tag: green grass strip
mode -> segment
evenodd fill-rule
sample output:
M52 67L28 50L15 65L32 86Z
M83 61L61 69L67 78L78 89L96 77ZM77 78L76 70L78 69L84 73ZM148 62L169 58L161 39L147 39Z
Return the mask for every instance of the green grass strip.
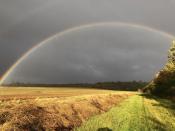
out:
M175 131L175 127L173 126L175 122L175 110L162 105L161 106L160 101L151 98L147 98L143 96L139 95L134 95L136 96L131 97L119 105L113 108L109 111L103 114L95 116L91 118L80 127L75 129L75 131ZM155 103L159 103L160 105L155 107ZM169 102L168 105L171 105L173 103ZM166 115L168 111L169 115ZM151 109L152 110L154 111L152 113Z

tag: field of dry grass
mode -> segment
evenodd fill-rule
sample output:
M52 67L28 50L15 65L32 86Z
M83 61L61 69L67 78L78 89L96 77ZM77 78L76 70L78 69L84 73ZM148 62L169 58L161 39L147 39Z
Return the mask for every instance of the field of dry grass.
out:
M92 89L84 88L86 89L80 88L73 88L67 87L69 88L64 87L56 88L51 88L33 87L0 87L0 100L20 99L26 99L43 98L51 98L55 97L59 98L64 97L76 96L92 94L96 94L111 93L115 91L105 90L96 89Z
M26 130L24 131L35 130L39 131L46 130L55 130L60 131L65 130L70 130L81 125L85 121L92 116L108 111L112 107L120 103L127 98L136 93L130 92L126 92L112 91L92 89L70 88L14 88L0 88L0 130L4 131L9 130Z

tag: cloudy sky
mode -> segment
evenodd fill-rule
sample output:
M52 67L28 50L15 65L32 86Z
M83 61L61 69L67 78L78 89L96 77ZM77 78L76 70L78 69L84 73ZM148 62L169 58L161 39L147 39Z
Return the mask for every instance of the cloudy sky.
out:
M150 80L157 71L162 68L163 65L166 61L166 54L172 39L168 34L175 35L175 19L174 15L175 9L175 0L72 0L32 0L28 1L20 0L0 0L0 74L1 76L27 51L44 40L47 39L60 32L81 26L82 28L65 33L58 37L51 39L45 44L34 51L21 61L5 80L6 83L15 82L46 83L64 83L85 82L108 81L115 81L119 80L123 81L132 80ZM122 26L115 24L108 24L100 25L100 23L120 23L128 23ZM85 28L83 26L92 24L96 23L96 26ZM144 28L138 28L132 24L142 26ZM152 27L154 30L148 30Z

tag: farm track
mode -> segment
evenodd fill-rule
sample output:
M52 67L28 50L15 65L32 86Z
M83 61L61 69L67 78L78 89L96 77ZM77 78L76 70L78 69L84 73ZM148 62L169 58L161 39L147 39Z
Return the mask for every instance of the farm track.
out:
M113 108L109 111L101 115L100 115L93 117L86 122L79 128L75 129L75 131L104 131L102 130L111 131L174 131L175 129L175 104L172 102L168 100L155 98L150 96L149 96L136 95L131 97L124 102L122 103L118 106Z

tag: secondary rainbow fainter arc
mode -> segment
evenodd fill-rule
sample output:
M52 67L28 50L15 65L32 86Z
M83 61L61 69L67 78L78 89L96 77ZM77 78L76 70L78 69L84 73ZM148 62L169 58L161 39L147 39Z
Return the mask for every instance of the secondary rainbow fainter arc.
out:
M0 85L3 85L4 82L15 68L26 58L32 53L43 45L48 43L50 41L56 38L60 38L59 37L71 32L79 30L84 30L90 28L102 26L102 27L105 26L119 26L128 27L126 26L134 28L141 29L152 32L158 33L164 36L166 36L173 40L175 38L172 34L159 30L149 27L148 27L144 25L135 24L131 23L115 22L102 22L100 23L94 23L78 26L68 29L67 29L63 31L53 35L49 37L37 44L26 52L23 56L16 61L6 72L2 77L0 81Z

